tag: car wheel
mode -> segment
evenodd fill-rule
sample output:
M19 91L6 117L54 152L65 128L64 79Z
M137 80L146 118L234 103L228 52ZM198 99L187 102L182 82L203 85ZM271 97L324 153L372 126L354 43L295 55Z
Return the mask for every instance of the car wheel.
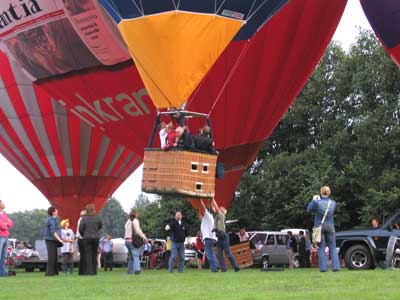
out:
M370 269L372 265L372 258L369 250L366 246L360 245L354 245L349 248L345 253L344 260L345 258L345 263L348 269L355 270L363 270Z
M261 268L264 270L266 270L270 268L269 258L267 257L263 257L261 263Z

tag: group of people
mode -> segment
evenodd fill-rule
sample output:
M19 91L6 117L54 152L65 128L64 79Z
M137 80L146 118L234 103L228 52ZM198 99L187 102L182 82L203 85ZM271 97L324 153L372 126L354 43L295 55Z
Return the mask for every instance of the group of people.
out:
M290 269L295 267L294 259L294 255L297 251L299 260L299 268L309 268L311 265L310 261L311 247L311 242L309 237L304 231L300 230L298 236L299 241L294 237L292 231L287 232L288 237L286 247L288 249L289 265Z
M96 214L95 206L89 203L81 214L77 224L77 230L76 235L70 227L70 221L66 219L60 222L58 216L58 210L54 207L48 207L48 217L45 225L44 234L48 256L48 260L46 272L46 276L51 276L58 275L58 248L61 248L63 268L64 273L73 273L73 258L75 239L77 239L80 256L79 267L79 275L96 275L98 263L97 261L100 236L100 231L102 227L102 223L100 219Z
M189 128L186 126L178 126L175 128L173 120L167 124L165 122L161 122L160 125L159 138L160 136L161 149L165 151L169 150L176 147L188 150L198 150L207 152L212 154L216 153L211 136L211 131L210 127L206 125L200 129L198 135L193 135L189 132Z
M58 248L61 248L63 259L63 271L73 273L73 262L74 242L77 238L80 256L79 269L79 275L97 275L97 261L102 223L96 212L94 204L88 204L78 220L76 235L70 228L70 221L67 219L59 221L57 208L49 207L44 233L48 256L46 276L57 275ZM228 271L223 256L224 252L236 272L240 269L230 250L230 238L226 231L226 208L218 206L215 200L211 201L209 207L201 200L203 211L201 215L201 232L198 236L197 246L203 250L208 262L211 272L217 272L219 268L223 272ZM334 214L336 207L336 202L330 198L332 192L328 186L323 186L320 191L320 195L314 196L307 206L307 211L315 214L314 227L321 226L321 240L318 246L319 267L321 272L326 272L328 268L328 259L325 253L325 248L328 247L333 271L340 271L340 264L338 254L336 250L336 242L334 222ZM125 225L125 244L129 252L128 269L128 274L140 274L140 257L143 253L145 244L151 245L140 227L139 216L136 210L132 210ZM178 272L183 272L185 256L185 240L188 235L188 226L182 219L182 212L176 212L175 217L165 228L169 233L172 244L168 266L171 273L175 269L176 258L178 258ZM7 276L8 273L6 263L8 240L13 223L4 211L4 204L0 199L0 276ZM300 257L300 267L310 267L310 256L311 244L309 238L301 231L299 235L299 242L293 237L292 233L288 232L289 238L287 244L289 258L297 251ZM111 236L107 236L101 242L101 248L104 253L105 269L112 269L112 245ZM240 241L249 239L245 231L241 230L239 237ZM212 248L217 245L217 259Z

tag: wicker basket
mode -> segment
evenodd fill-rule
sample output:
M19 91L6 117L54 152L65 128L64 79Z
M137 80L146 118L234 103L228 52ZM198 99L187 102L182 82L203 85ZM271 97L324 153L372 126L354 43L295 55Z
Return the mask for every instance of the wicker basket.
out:
M202 153L175 149L168 151L164 151L157 149L145 149L144 154L144 162L142 186L142 190L149 193L168 194L178 194L193 197L206 198L210 198L214 197L215 189L215 179L217 155L206 154Z
M249 242L244 242L239 244L231 246L230 247L231 252L237 263L240 268L245 268L249 267L253 265L253 259L251 251ZM225 264L227 267L232 268L228 258L227 258L225 254L224 255L224 260ZM217 250L218 249L214 248L215 255L217 256Z

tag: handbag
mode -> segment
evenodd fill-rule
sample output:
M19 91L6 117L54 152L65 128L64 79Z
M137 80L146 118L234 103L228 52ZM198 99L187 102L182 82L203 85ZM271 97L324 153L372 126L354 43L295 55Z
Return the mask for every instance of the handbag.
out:
M328 204L324 214L322 221L321 219L321 223L319 226L313 227L312 238L312 239L314 243L318 244L321 242L322 236L322 227L324 223L328 212L330 207L331 201L330 199L328 202Z
M144 244L144 240L138 235L136 233L134 229L133 223L133 219L131 222L132 232L132 245L136 248L141 248Z

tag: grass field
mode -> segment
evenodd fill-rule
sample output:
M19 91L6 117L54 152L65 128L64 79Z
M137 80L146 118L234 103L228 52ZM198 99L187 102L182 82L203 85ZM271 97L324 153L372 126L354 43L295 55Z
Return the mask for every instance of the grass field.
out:
M0 299L9 300L16 299L65 300L92 299L101 300L138 299L142 300L151 299L211 299L215 300L226 299L319 299L333 299L337 300L348 299L372 299L376 300L389 299L400 299L400 271L393 270L348 271L320 273L317 269L290 270L286 269L282 272L261 272L257 269L247 269L237 273L230 271L226 273L217 273L213 274L205 270L185 269L184 273L169 273L165 270L145 270L139 275L127 275L124 269L116 269L111 272L100 271L98 276L88 277L72 276L44 277L43 273L26 273L21 271L15 277L0 278Z

